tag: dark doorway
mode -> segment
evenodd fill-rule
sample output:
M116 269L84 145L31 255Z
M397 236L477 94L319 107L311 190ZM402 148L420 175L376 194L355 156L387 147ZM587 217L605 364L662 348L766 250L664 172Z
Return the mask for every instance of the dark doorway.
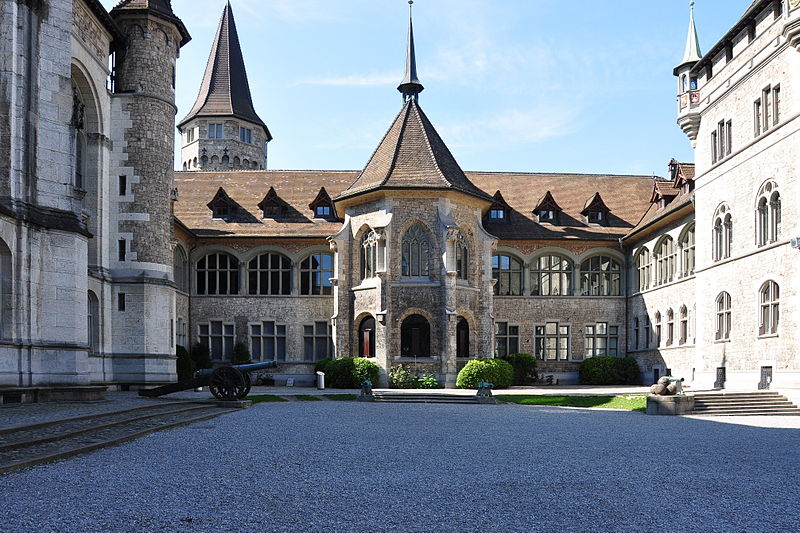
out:
M726 380L726 367L718 367L716 370L716 380L714 384L714 389L720 389L724 388Z
M375 357L375 319L372 317L366 317L361 322L359 329L359 356L368 358Z
M421 315L415 314L409 316L402 322L401 329L401 353L402 357L430 357L430 327L428 321Z
M758 390L768 390L772 381L772 366L763 366L760 368L761 372L761 379L758 385Z
M457 325L457 358L470 358L469 332L469 325L467 321L464 317L459 317Z

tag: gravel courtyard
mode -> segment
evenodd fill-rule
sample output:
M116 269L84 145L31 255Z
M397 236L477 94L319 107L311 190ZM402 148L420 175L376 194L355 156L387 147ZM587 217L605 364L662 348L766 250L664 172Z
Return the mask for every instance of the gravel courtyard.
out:
M800 520L797 459L800 455L800 430L752 427L690 418L654 417L628 412L520 406L362 404L347 402L295 402L259 405L192 426L154 434L131 443L49 465L0 476L1 532L190 531L260 532L265 531L366 532L579 531L796 531Z

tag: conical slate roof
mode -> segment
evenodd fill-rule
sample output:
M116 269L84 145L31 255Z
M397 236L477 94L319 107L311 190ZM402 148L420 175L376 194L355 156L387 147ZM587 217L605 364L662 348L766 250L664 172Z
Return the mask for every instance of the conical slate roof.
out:
M491 197L477 187L468 179L431 123L419 106L415 99L410 98L406 102L364 169L350 186L339 195L337 199L341 199L354 196L378 189L419 189L456 190L491 202Z
M702 59L702 53L700 49L698 36L695 23L693 10L694 8L694 0L690 4L690 18L688 32L685 47L684 56L680 64L675 69L675 71L685 65L697 63Z
M240 44L230 3L227 3L223 11L196 102L185 118L178 125L179 129L189 121L199 116L232 116L262 126L268 142L272 137L266 125L257 114L253 105Z
M175 23L181 35L181 46L185 45L191 38L182 21L174 14L171 4L171 0L121 0L111 11L112 16L117 12L122 12L134 10L147 10L160 17Z

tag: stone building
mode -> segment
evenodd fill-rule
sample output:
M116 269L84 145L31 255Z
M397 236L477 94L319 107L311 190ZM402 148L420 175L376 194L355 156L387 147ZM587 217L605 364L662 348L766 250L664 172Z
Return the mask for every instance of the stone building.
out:
M585 358L599 355L636 356L645 383L665 373L685 376L694 387L800 386L796 349L797 237L796 121L800 1L757 0L709 54L701 53L692 16L683 60L674 72L678 81L678 122L696 148L695 163L670 161L667 177L463 171L423 110L410 24L401 109L361 171L267 171L266 146L272 134L253 106L232 9L225 5L195 105L178 124L182 139L180 171L172 172L175 59L190 36L166 0L124 0L108 14L96 0L5 1L0 9L0 23L16 33L0 39L0 108L11 118L0 138L5 164L0 175L0 385L97 384L128 386L174 379L174 346L206 343L216 363L230 362L235 341L246 342L255 360L279 360L276 380L310 381L314 362L324 357L353 355L373 358L385 372L395 364L408 364L453 385L458 370L471 358L525 352L537 355L541 371L569 383Z

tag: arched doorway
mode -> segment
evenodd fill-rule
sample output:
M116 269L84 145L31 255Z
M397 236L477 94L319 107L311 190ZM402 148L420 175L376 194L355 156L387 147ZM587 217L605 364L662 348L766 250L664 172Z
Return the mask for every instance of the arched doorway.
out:
M422 316L418 314L414 314L409 316L403 320L401 327L401 357L430 357L430 327L428 321Z
M470 358L470 352L469 325L465 317L459 317L456 330L457 342L457 358Z
M368 316L361 321L359 328L359 356L368 358L375 357L375 318Z

